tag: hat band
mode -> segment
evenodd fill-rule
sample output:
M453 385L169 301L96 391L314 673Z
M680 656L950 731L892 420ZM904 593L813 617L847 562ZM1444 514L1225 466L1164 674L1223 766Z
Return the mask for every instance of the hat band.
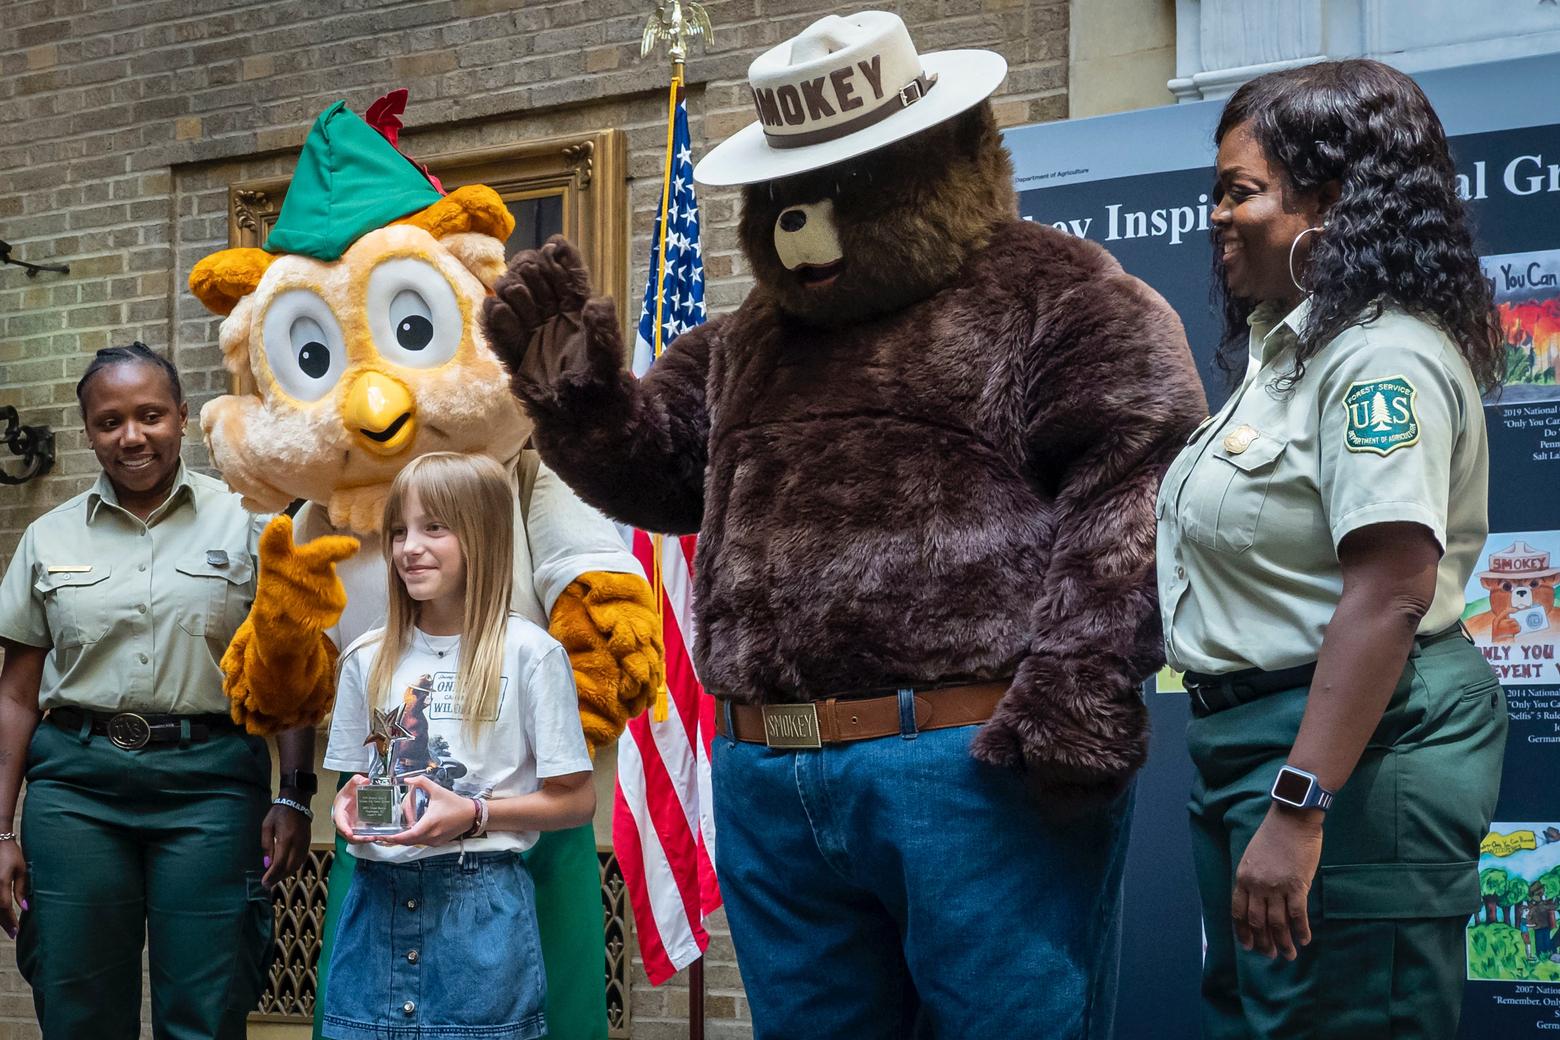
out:
M782 149L802 147L833 141L877 123L921 100L937 82L937 75L927 76L923 71L885 102L872 110L839 123L815 130L786 134L773 133L765 129L765 136L770 147Z

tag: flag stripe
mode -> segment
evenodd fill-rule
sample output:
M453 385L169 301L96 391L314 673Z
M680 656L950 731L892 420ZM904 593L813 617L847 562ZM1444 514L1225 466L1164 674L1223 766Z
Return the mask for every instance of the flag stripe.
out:
M657 902L653 895L677 892L672 870L647 819L635 814L634 805L644 812L647 806L643 790L637 781L640 776L637 750L631 756L620 746L619 760L620 778L626 773L631 779L626 788L620 785L614 807L613 844L634 916L642 958L652 985L660 985L701 954L708 942L707 935L695 934L680 901L669 907L664 898Z

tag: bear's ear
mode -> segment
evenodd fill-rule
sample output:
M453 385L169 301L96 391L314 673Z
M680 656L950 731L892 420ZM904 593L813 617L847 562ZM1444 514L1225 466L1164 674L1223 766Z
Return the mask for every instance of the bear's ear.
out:
M197 263L189 278L189 286L194 295L211 311L220 315L228 315L242 298L253 292L275 257L271 254L256 248L232 248L209 255Z
M438 239L457 234L473 232L490 236L503 243L514 230L514 218L496 192L485 185L468 185L457 189L429 207L394 222L419 227Z

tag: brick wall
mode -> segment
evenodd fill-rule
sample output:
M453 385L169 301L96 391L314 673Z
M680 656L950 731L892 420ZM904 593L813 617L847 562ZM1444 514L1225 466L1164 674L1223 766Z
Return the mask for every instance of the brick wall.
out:
M90 485L98 469L80 431L72 386L93 349L138 338L173 355L183 375L192 410L225 390L214 321L187 292L184 282L197 259L227 243L226 187L231 181L288 173L314 115L340 96L360 113L380 93L400 85L412 90L402 147L425 156L607 126L628 132L633 284L643 285L645 242L658 201L666 67L637 57L648 0L155 0L5 0L0 25L0 235L21 259L70 263L70 274L27 277L16 267L0 267L0 404L16 404L25 423L53 426L59 455L53 473L19 488L0 486L0 567L6 564L21 532L40 513ZM908 0L870 4L901 12L922 50L976 46L999 50L1011 71L994 104L1004 126L1066 117L1069 4L1064 0ZM696 155L752 120L744 73L753 56L824 14L853 8L816 0L710 0L715 44L689 61L689 107ZM746 292L750 278L736 247L736 192L707 189L700 196L711 311L733 307ZM746 1013L728 941L721 938L708 974L710 1036L747 1036ZM635 990L636 1037L685 1036L686 989ZM0 970L0 1038L36 1035L13 969ZM186 460L203 467L208 459L197 435L185 443Z

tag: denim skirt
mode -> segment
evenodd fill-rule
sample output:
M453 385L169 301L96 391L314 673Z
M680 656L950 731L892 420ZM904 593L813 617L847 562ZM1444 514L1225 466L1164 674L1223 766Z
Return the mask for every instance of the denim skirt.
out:
M331 1040L531 1040L545 1035L545 973L540 951L533 882L519 855L510 851L460 855L449 853L397 864L359 858L344 905L330 958L322 1033Z

